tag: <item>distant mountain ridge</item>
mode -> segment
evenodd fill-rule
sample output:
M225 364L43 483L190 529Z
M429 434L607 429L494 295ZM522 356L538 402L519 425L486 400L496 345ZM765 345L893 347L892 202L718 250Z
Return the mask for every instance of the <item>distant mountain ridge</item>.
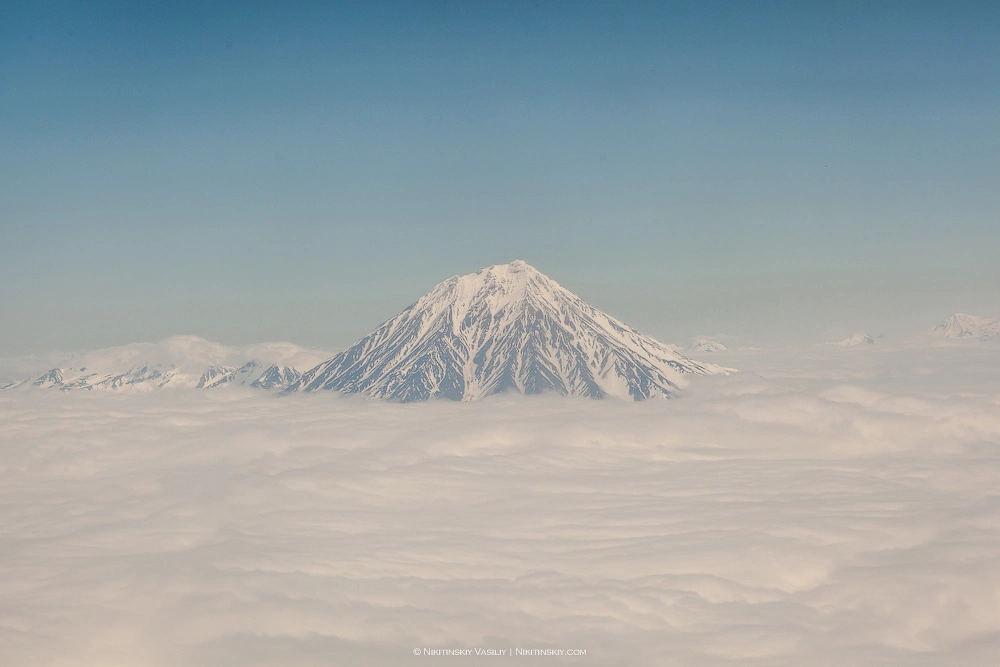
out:
M232 348L194 336L176 336L154 343L138 343L77 354L49 354L0 360L0 391L22 388L116 391L146 391L164 388L216 389L240 387L283 392L330 390L404 402L439 398L468 401L503 392L532 394L546 392L598 398L612 396L634 400L673 396L691 376L727 373L735 370L690 359L676 345L662 344L602 312L521 260L447 279L349 349L336 355L282 342ZM935 326L931 332L942 339L1000 341L1000 318L956 313ZM690 353L725 352L726 346L714 339L697 339L686 349ZM844 347L867 346L880 342L868 334L860 333L829 344Z
M608 316L521 260L444 280L408 308L345 351L304 374L288 391L333 390L404 402L440 398L469 401L504 392L531 394L546 392L601 398L609 395L636 400L673 395L686 381L686 376L725 373L732 370L688 359L673 346L665 345Z
M74 355L65 355L55 367L8 384L1 389L28 387L68 390L144 391L168 387L203 389L240 386L258 389L281 390L294 383L302 374L296 367L310 368L330 354L299 347L290 343L267 343L239 348L229 347L194 336L175 336L156 343L138 343Z

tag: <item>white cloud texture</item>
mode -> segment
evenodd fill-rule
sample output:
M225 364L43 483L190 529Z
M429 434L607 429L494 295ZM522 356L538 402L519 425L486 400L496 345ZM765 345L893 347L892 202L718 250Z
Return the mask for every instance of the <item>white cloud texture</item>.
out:
M389 404L328 394L277 396L246 391L113 394L32 391L0 393L0 655L4 664L68 666L445 665L993 665L1000 650L1000 361L996 346L961 346L903 350L826 350L745 361L739 376L698 379L679 400L633 403L537 397L503 397L478 403ZM581 657L483 658L412 656L413 647L583 648Z

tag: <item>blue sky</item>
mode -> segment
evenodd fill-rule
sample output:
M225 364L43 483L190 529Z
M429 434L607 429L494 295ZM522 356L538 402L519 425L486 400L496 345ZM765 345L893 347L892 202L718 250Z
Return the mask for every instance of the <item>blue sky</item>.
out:
M993 3L394 3L284 4L7 2L0 28L0 354L96 347L190 332L234 344L279 339L325 347L346 346L450 275L521 257L612 314L667 342L723 331L756 342L818 339L856 330L901 335L928 328L953 311L1000 312L1000 40L1000 5Z

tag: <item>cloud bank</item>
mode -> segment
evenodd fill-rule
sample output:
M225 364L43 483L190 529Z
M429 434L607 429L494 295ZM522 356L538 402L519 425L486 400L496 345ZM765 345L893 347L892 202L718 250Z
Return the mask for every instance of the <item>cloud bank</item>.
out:
M333 394L274 396L245 391L130 394L10 392L0 395L0 648L6 664L134 666L487 664L552 665L988 665L1000 654L1000 366L996 346L961 346L914 350L873 346L744 359L744 374L700 379L678 400L637 403L546 397L501 397L478 403L389 404ZM413 656L417 647L581 648L586 656L493 658Z

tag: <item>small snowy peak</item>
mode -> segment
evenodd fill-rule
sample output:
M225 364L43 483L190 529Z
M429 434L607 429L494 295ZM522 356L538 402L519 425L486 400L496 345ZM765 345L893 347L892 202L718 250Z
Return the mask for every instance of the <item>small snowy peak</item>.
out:
M211 367L204 372L197 386L200 389L231 387L251 387L257 389L280 390L288 387L301 377L301 372L291 366L280 366L275 364L267 365L251 360L239 368L219 367Z
M709 339L700 339L693 342L687 349L688 352L695 353L712 353L723 352L728 350L727 346L718 341Z
M63 385L63 372L59 369L51 369L36 379L32 384L32 386L44 388L49 388Z
M849 337L838 341L827 343L829 344L844 347L850 347L870 345L874 345L878 344L878 340L869 335L864 333L855 333Z
M508 391L529 394L548 392L593 397L616 396L635 400L673 395L690 376L729 372L718 366L697 362L596 309L527 263L519 260L506 264L490 266L464 276L454 276L440 283L397 316L389 320L352 347L305 373L292 390L333 390L404 402L437 398L469 401Z
M938 324L932 331L934 335L947 339L987 339L1000 337L1000 317L991 318L963 313L956 313Z
M271 365L256 377L250 385L254 389L279 390L288 388L298 381L302 374L296 368L285 366Z

